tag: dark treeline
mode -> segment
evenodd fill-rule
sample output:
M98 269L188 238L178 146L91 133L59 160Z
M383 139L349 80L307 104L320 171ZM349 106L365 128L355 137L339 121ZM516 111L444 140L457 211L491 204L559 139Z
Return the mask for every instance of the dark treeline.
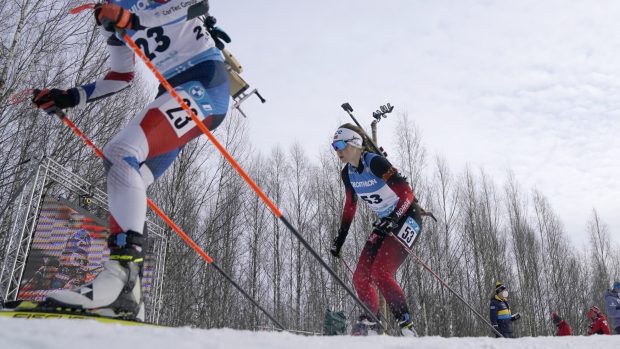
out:
M554 330L549 313L556 309L580 335L586 332L588 323L585 313L592 304L604 310L603 293L613 278L620 278L620 251L603 219L593 208L583 225L590 237L589 246L574 246L543 192L521 187L511 175L502 188L484 170L469 168L454 170L439 156L427 156L420 131L402 114L395 135L385 146L390 146L391 161L407 176L423 206L437 217L438 223L429 220L413 251L486 318L495 280L501 279L509 288L511 306L523 315L515 330L518 336L551 335ZM321 332L325 309L344 310L351 320L361 312L347 294L309 254L204 138L187 145L173 166L149 191L150 197L255 299L289 329ZM42 1L22 0L0 4L0 210L0 250L4 251L14 212L13 199L27 178L22 162L34 156L46 155L104 189L104 165L61 122L32 109L27 104L11 105L9 97L22 89L41 86L66 88L90 81L106 72L106 52L90 16L66 16L69 1ZM313 247L348 284L360 250L370 230L375 216L361 204L343 251L343 261L334 260L327 250L339 226L344 195L339 176L341 165L327 145L316 159L306 155L315 152L298 143L263 154L251 147L251 133L234 111L215 134ZM171 231L166 261L161 322L166 324L257 329L272 326L266 318ZM490 331L475 316L410 257L397 275L410 301L417 331L423 335L460 336L490 335ZM132 89L69 113L73 121L101 146L136 112L142 108L155 92L138 79Z

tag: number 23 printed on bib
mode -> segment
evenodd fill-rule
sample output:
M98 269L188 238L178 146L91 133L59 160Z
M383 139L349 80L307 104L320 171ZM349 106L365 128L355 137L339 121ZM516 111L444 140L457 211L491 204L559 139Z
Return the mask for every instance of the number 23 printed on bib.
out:
M175 99L172 98L165 102L160 108L166 116L166 120L168 121L178 137L180 138L196 126L195 122L190 116L179 104ZM177 91L178 93L183 100L190 108L195 115L202 121L209 115L209 112L203 109L211 107L208 105L195 107L197 103L186 91Z

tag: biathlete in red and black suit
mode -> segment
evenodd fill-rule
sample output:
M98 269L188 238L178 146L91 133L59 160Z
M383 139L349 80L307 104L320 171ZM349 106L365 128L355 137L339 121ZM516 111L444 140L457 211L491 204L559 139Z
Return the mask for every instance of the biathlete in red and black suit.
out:
M345 201L340 228L338 234L333 241L330 251L334 257L340 257L341 248L345 241L357 208L358 197L367 203L379 218L367 240L359 258L353 277L353 284L359 298L375 315L379 312L379 300L375 285L384 297L405 335L416 335L412 327L413 323L403 290L393 277L408 255L404 244L411 248L420 234L422 223L419 206L414 204L414 194L406 180L386 158L377 154L364 151L363 131L350 124L344 124L337 130L332 145L340 160L346 164L342 170L341 175L345 188ZM369 320L362 315L359 322L366 321L370 325Z

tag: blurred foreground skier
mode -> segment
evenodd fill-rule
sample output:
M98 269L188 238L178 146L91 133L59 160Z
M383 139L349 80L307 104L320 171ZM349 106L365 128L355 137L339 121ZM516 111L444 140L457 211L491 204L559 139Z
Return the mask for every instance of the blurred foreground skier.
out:
M228 110L229 98L229 82L223 57L217 46L221 45L220 37L228 42L230 38L217 28L209 27L197 15L207 15L208 1L196 0L147 1L139 0L115 0L96 5L94 11L96 21L107 40L111 69L104 77L94 82L66 90L54 89L35 90L33 104L51 114L63 109L78 106L113 94L129 86L134 76L134 52L123 40L122 32L129 35L201 120L208 129L213 130L222 122ZM167 91L161 85L156 98L140 112L117 134L106 145L103 150L107 172L107 189L111 235L109 240L110 258L103 269L93 281L73 291L60 291L49 296L46 302L72 308L84 309L106 316L144 320L144 308L141 287L141 274L145 251L144 225L147 205L146 188L161 176L172 163L184 145L202 133L194 122Z

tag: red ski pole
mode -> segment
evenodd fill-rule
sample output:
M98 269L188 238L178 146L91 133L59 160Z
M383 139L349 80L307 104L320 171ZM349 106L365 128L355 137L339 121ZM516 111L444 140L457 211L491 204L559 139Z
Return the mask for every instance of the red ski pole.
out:
M209 264L211 265L235 287L251 302L260 310L275 324L282 330L285 330L284 326L282 325L255 300L236 283L225 271L221 269L209 255L202 249L179 227L149 198L147 198L147 202L150 208L154 211L193 249ZM53 112L80 138L95 152L97 156L106 161L102 151L72 122L62 110L57 109Z

